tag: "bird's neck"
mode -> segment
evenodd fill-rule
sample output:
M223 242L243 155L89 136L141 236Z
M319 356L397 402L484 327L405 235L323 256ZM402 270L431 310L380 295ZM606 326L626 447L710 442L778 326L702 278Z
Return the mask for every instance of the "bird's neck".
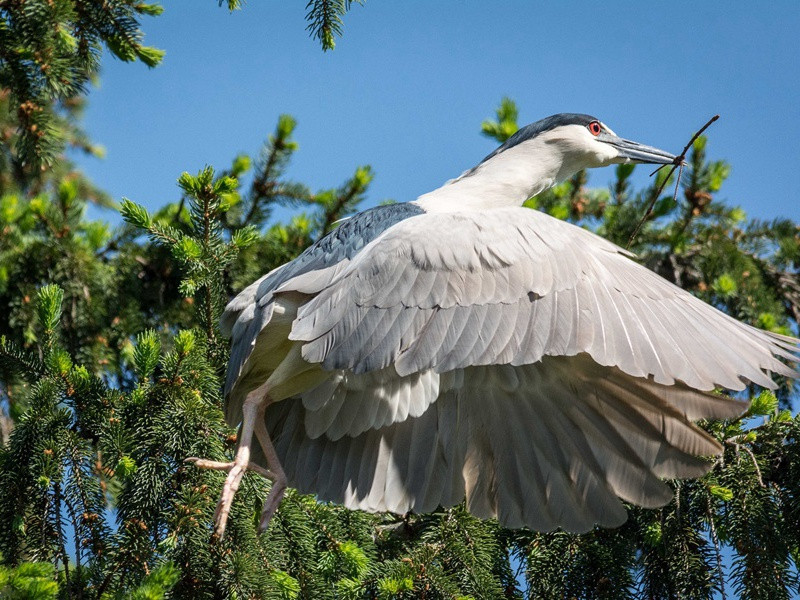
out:
M448 212L521 206L526 200L574 174L581 167L564 160L563 156L552 152L550 148L537 148L537 144L528 143L513 147L487 160L458 178L450 181L441 187L419 197L414 203L419 205L427 212Z

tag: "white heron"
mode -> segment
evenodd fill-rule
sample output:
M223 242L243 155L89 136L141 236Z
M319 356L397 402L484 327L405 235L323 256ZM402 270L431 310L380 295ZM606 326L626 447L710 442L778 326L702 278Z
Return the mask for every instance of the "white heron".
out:
M412 202L374 208L353 216L292 261L267 274L237 295L228 305L221 322L233 339L226 386L228 424L242 426L233 463L188 458L198 466L229 471L215 517L217 534L223 535L231 504L245 470L252 469L273 480L260 521L265 529L288 485L351 508L370 511L425 512L466 501L467 509L478 517L496 517L504 526L582 532L596 525L614 527L626 521L625 501L646 507L664 506L673 495L662 479L697 477L711 468L707 456L721 453L721 446L692 421L736 417L746 410L747 402L713 394L714 389L742 390L748 382L773 389L772 373L795 377L799 340L756 329L722 313L636 263L630 253L588 231L522 206L524 201L582 169L620 163L673 164L675 155L620 138L593 116L561 113L524 127L470 171Z

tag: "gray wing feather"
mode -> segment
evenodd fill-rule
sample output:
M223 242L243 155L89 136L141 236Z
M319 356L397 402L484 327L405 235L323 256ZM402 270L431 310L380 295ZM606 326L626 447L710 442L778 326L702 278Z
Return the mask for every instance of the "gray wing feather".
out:
M372 208L344 221L338 228L311 246L296 259L268 273L242 291L227 305L220 322L222 333L233 338L225 388L226 397L235 396L226 409L226 416L232 425L238 420L242 394L234 394L234 387L245 378L252 367L250 359L257 345L266 342L258 337L272 319L274 295L279 289L285 290L289 286L294 293L314 294L332 282L355 255L380 234L403 220L422 214L422 209L412 204L406 203Z
M558 526L570 531L586 531L594 525L618 526L627 516L619 498L652 508L670 501L671 491L659 478L694 477L709 470L711 463L695 456L720 453L721 446L690 421L695 417L730 418L741 414L747 403L693 390L685 385L662 386L650 380L630 376L615 368L604 368L584 354L573 357L546 357L536 365L472 367L442 376L438 400L429 404L423 413L389 425L334 439L325 434L313 439L306 433L309 410L301 400L288 400L269 407L266 421L292 486L355 509L428 512L438 506L450 506L466 498L469 510L480 517L498 517L505 526L550 530Z
M337 440L345 435L353 437L373 428L379 428L419 416L438 398L440 391L440 375L432 370L416 373L404 378L399 377L394 369L390 368L360 374L344 371L336 372L332 377L302 395L302 401L306 410L305 422L306 432L312 439L324 435L333 440Z
M349 369L358 373L394 365L400 375L433 369L439 372L476 365L502 363L529 364L547 355L571 355L587 351L597 362L639 377L651 376L664 385L678 380L698 389L709 390L717 386L739 390L745 386L744 380L773 387L767 372L792 373L776 356L798 361L796 341L783 339L738 322L630 260L623 250L589 232L530 209L510 208L483 212L428 214L397 224L363 249L336 279L300 308L289 338L304 342L303 357L328 369ZM414 311L405 318L385 319L386 311Z

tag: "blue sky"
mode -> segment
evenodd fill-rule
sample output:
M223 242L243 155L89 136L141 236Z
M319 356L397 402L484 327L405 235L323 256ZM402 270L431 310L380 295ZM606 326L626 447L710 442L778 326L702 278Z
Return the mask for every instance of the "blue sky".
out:
M599 117L620 135L677 152L708 118L718 112L723 116L709 131L711 156L730 160L734 171L719 196L743 207L752 217L769 218L780 215L800 221L800 194L797 190L800 117L800 5L797 1L704 3L676 1L647 10L639 1L562 3L456 0L445 2L367 0L365 7L354 5L335 51L323 53L305 30L304 1L252 0L232 14L212 0L190 2L167 2L164 16L144 20L147 43L167 50L163 65L153 70L105 57L99 89L92 90L84 124L93 138L107 147L106 159L79 158L82 168L117 200L124 196L154 209L177 197L176 177L184 170L195 172L208 163L222 169L238 152L256 153L281 112L292 113L299 122L295 137L301 146L288 174L316 189L338 185L360 164L372 164L376 174L368 205L386 199L411 200L475 164L495 146L479 134L481 120L490 117L503 94L517 100L523 124L557 112L586 112ZM614 174L609 168L592 174L591 185L606 186ZM114 213L104 212L101 217L116 222ZM640 167L640 182L650 171Z

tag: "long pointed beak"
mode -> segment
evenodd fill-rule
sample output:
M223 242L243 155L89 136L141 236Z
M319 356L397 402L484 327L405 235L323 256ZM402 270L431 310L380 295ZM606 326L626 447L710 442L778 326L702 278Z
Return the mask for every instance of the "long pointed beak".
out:
M666 151L615 136L606 134L601 140L615 147L619 153L618 158L620 162L648 163L649 164L675 164L678 157Z

